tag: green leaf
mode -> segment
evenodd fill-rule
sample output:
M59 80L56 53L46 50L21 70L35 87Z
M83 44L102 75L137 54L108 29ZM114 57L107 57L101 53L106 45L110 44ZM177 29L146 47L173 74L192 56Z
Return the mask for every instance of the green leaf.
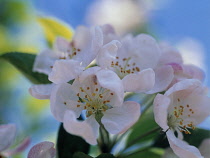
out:
M58 135L57 144L58 157L61 158L73 158L73 154L77 152L84 152L85 154L88 153L90 146L85 140L80 137L67 133L63 127L63 123L62 125L61 123Z
M80 152L76 152L73 156L73 158L94 158L90 156L85 154L85 153Z
M163 149L157 148L152 148L149 150L145 151L138 153L137 153L133 155L129 156L129 158L161 158L162 154L163 156L164 150Z
M189 144L194 146L199 147L201 143L204 139L210 138L210 130L200 129L202 128L196 128L195 130L191 130L191 134L185 134L184 136L184 140L188 142Z
M112 154L106 153L104 153L102 154L95 158L115 158Z
M158 126L155 121L154 118L153 112L151 107L143 116L141 116L137 123L133 126L131 134L129 136L127 141L128 143L134 140L138 137L156 128L158 128ZM151 140L158 136L161 133L159 132L153 132L155 133L148 135L150 136L145 137L138 141L138 143L145 141Z
M6 53L0 56L0 59L3 59L9 62L10 63L25 75L32 83L37 84L46 84L51 82L48 80L48 76L44 74L32 71L34 62L36 55L24 53L12 52L14 53Z

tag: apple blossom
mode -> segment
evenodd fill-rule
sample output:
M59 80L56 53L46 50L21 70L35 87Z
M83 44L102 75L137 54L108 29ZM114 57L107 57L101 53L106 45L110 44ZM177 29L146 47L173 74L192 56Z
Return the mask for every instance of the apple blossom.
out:
M157 95L154 101L154 110L155 120L160 127L165 131L170 145L175 154L181 157L196 157L194 158L202 157L198 149L192 146L188 145L182 141L183 137L182 132L186 134L191 134L190 129L195 129L195 126L203 121L206 117L210 115L210 108L209 104L210 99L205 94L206 89L202 86L200 80L190 79L186 79L175 84L167 91L166 91L164 95L160 94ZM175 130L178 134L178 138L175 137L174 132Z
M83 71L86 66L87 66L93 61L97 54L100 48L102 47L103 41L102 31L101 31L100 27L97 27L89 29L85 27L81 26L79 26L76 30L73 38L70 42L65 39L58 37L55 42L53 50L46 50L40 53L37 57L35 61L33 70L39 72L49 75L49 80L53 81L55 83L59 83L64 81L67 82L73 79L78 76L77 75ZM68 69L72 69L69 72ZM68 71L68 73L65 72Z
M26 148L29 144L30 143L30 139L28 138L24 139L22 143L17 146L17 147L13 149L9 149L10 146L13 145L14 142L16 137L16 126L13 124L3 124L5 125L0 125L0 158L1 156L6 157L8 157L16 154L21 152L26 149Z
M99 54L96 59L98 65L103 68L107 68L115 72L122 80L124 85L125 91L132 92L145 92L153 88L155 81L155 75L153 70L156 66L158 62L160 53L160 49L155 39L150 36L145 34L141 34L134 37L132 35L128 35L122 38L117 36L114 32L110 25L106 25L102 27L104 34L104 42L105 44L112 40L119 40L122 44L120 48L114 52L109 52L106 50L101 49Z
M159 45L161 49L161 54L156 68L154 69L156 77L156 81L155 82L159 84L155 84L154 88L150 91L147 93L154 93L164 91L171 87L174 84L182 80L187 79L198 79L201 81L205 80L204 79L204 73L201 69L194 65L185 65L181 55L178 50L177 50L171 46L166 43L160 43Z
M54 143L46 141L44 142L42 142L37 144L31 148L28 154L28 158L55 158L56 154L56 149L54 147Z
M107 131L113 134L117 134L121 132L124 132L135 123L138 119L140 115L140 106L138 103L130 101L123 103L124 91L122 82L120 79L113 71L109 70L102 69L98 67L94 67L86 70L81 73L78 78L76 78L72 85L67 83L58 84L53 88L52 93L50 97L51 105L51 110L55 118L59 121L64 122L64 127L67 132L83 137L87 142L94 145L98 143L96 140L98 136L99 125L100 121L104 126ZM77 118L81 115L82 111L85 111L87 120L82 121L78 121Z

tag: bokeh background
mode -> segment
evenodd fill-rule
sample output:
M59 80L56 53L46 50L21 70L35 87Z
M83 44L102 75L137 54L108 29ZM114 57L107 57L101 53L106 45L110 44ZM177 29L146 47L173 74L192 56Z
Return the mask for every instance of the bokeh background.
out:
M49 46L45 39L45 31L38 21L36 16L46 16L55 17L65 25L68 25L74 29L79 25L84 25L88 26L109 23L113 24L119 34L124 34L131 31L133 34L142 33L148 33L152 35L159 41L166 41L170 43L175 47L180 50L186 63L192 63L198 66L204 70L206 74L205 85L210 87L210 50L210 4L208 0L196 1L186 0L184 1L170 0L81 0L0 0L0 54L7 52L19 52L38 53ZM32 98L27 91L31 84L22 74L6 61L0 60L0 123L13 123L17 124L18 132L17 144L27 136L31 136L31 146L43 140L50 140L55 142L57 131L59 124L51 115L49 107L49 101L42 101ZM199 126L210 129L210 119L208 119ZM26 149L25 155L28 151ZM16 157L23 157L21 155Z

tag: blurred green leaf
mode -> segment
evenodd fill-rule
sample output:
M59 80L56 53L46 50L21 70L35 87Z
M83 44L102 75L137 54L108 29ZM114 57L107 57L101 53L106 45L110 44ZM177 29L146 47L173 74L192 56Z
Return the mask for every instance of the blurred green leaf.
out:
M42 27L44 31L46 39L51 48L54 42L56 37L59 36L66 38L67 40L71 40L73 35L73 29L69 26L63 22L53 17L42 17L38 16L37 19L40 24Z
M73 156L73 158L93 158L91 156L87 155L84 153L80 152L76 152Z
M61 123L58 135L57 144L58 157L61 158L73 158L73 155L74 153L79 152L84 152L86 155L89 151L90 145L83 139L80 137L67 133L63 127L63 123L62 125ZM80 158L79 156L82 154L75 154L74 157L75 158ZM86 158L87 157L82 157L82 158ZM88 156L87 158L89 158ZM75 157L76 156L78 157Z
M129 156L129 158L161 158L162 154L163 156L164 150L163 149L157 148L151 148L150 150L139 152L141 153L137 153L133 155Z
M115 158L112 154L106 153L104 153L102 154L95 158Z
M36 55L24 53L12 52L14 53L6 53L2 55L0 55L0 59L3 59L7 61L17 68L20 71L33 83L36 84L45 84L50 83L50 82L47 75L32 71L34 62Z
M131 134L129 136L127 141L128 143L134 140L138 137L156 128L158 128L158 126L155 121L154 118L153 112L151 106L145 114L144 112L144 115L140 117L140 118L137 123L133 126ZM145 137L138 141L138 143L145 141L151 140L158 136L161 133L159 132L153 132L155 133L148 135L150 136Z

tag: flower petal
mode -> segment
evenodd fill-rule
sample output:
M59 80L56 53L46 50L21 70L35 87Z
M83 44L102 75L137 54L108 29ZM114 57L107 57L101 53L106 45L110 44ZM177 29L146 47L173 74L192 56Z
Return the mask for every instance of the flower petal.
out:
M62 52L66 52L69 48L70 42L64 38L62 37L57 37L53 46L54 46L54 49Z
M54 143L46 141L44 142L40 142L42 143L37 144L31 148L28 154L28 157L26 158L54 158L56 155L56 149L54 147Z
M82 66L86 67L87 66L94 60L96 56L103 44L103 35L102 31L100 27L97 27L90 29L87 28L82 26L80 26L76 29L75 34L74 38L73 36L73 41L76 48L79 49L80 49L80 53L73 58L76 60L82 62Z
M83 71L84 67L80 66L80 62L79 61L71 60L57 60L53 66L52 71L49 75L49 80L57 84L62 83L66 83L75 78Z
M115 40L112 41L103 46L98 55L96 59L98 65L103 68L107 68L107 67L111 66L111 62L115 60L119 47L121 47L121 43L119 41Z
M154 115L156 123L164 130L162 131L166 131L169 127L167 124L168 108L170 104L170 99L166 96L159 94L158 93L154 100Z
M201 82L199 80L193 79L187 79L183 80L173 85L170 89L166 91L165 95L168 96L173 93L177 91L186 90L190 92L188 93L192 93L192 90L197 88L200 87L201 87ZM186 91L185 93L187 94Z
M155 68L158 62L160 55L160 49L155 39L151 36L145 34L141 34L137 36L136 36L134 40L133 39L133 44L135 47L136 48L132 50L139 56L139 67L142 69L151 68Z
M153 88L153 89L146 93L150 94L157 93L157 92L161 92L167 89L167 88L170 84L172 81L174 77L174 72L172 67L168 65L164 66L162 66L155 69L155 84Z
M30 138L26 138L22 141L23 142L16 147L16 148L9 150L3 152L2 155L6 157L8 157L14 155L23 151L27 148L30 143Z
M51 68L53 65L56 59L57 59L56 56L55 52L54 52L51 50L46 50L42 52L38 55L36 57L33 68L33 71L43 73L48 75L52 70L51 69L53 68Z
M84 106L83 105L83 104L77 102L78 98L76 95L76 93L73 89L72 85L65 83L57 85L53 88L50 98L50 100L51 106L50 104L51 110L51 111L54 116L58 121L63 122L63 119L65 111L70 109L74 111L77 117L79 117ZM80 107L77 107L77 105L80 105Z
M115 98L115 102L114 100L113 106L121 106L123 101L124 95L124 90L122 80L120 80L120 79L117 75L117 74L110 70L107 70L103 69L96 72L97 79L100 85L104 88L106 88L110 90L115 93L116 97Z
M42 84L40 85L34 85L29 88L29 92L33 97L37 99L42 99L40 100L45 99L49 99L50 97L50 96L52 89L55 85L53 84Z
M127 75L122 79L125 91L130 92L138 92L138 93L142 92L146 92L152 89L155 83L155 74L153 70L149 68L150 69L146 69L140 72L135 74L131 74Z
M190 78L197 79L201 81L204 81L205 78L205 74L203 70L198 67L194 65L183 65L183 70L184 68L183 73L188 75L189 77Z
M204 156L206 158L210 158L210 149L209 151L210 143L210 139L208 138L209 139L204 139L199 147L199 149L203 157Z
M203 158L203 155L202 157L199 151L196 147L189 145L185 142L175 137L174 133L170 130L166 133L170 146L176 155L180 157L181 158Z
M127 101L126 103L125 101L122 107L117 107L110 109L105 112L104 111L104 115L101 120L108 132L115 134L123 133L126 131L139 119L140 115L140 106L138 103L131 101Z
M15 139L16 135L16 126L13 124L7 124L3 125L0 125L0 152L5 150L10 147L13 143Z
M89 144L96 145L97 143L96 138L97 140L99 129L99 125L95 119L93 115L89 117L89 118L84 121L79 121L76 119L76 115L71 111L66 111L64 118L64 127L66 131L72 134L80 136L86 140Z

